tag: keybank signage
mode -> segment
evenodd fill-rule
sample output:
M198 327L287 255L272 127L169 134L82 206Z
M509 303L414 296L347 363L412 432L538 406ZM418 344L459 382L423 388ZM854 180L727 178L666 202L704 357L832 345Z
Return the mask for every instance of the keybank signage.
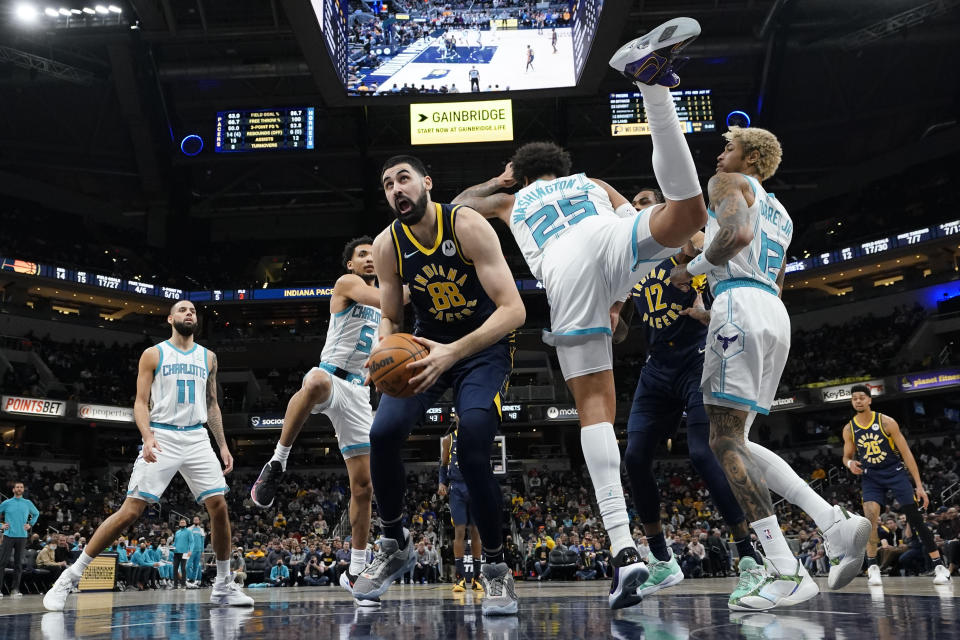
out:
M823 402L836 402L849 400L851 397L851 387L858 385L864 385L869 388L872 396L879 396L885 394L885 386L883 380L869 380L864 382L860 382L834 386L826 387L821 390Z

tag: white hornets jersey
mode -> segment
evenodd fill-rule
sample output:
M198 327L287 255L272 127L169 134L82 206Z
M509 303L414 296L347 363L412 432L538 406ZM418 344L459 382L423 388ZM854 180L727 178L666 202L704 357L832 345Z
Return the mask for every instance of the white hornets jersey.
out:
M159 363L155 371L151 391L151 404L150 421L165 426L184 427L207 423L207 405L206 388L208 376L207 349L195 343L192 349L185 352L174 347L169 340L155 345L159 352Z
M369 356L373 346L377 344L378 329L382 313L377 308L353 302L350 306L338 313L331 313L326 340L321 356L322 362L342 369L352 374L365 375L363 365Z
M510 220L510 228L534 277L542 282L541 265L543 253L552 241L564 234L584 219L595 215L618 217L606 191L581 173L552 180L538 180L520 190L515 196L515 201Z
M752 281L780 293L775 280L785 267L786 250L791 242L793 231L793 223L785 208L771 193L767 193L757 180L749 176L744 176L754 190L754 204L748 208L749 225L753 231L753 240L723 266L712 269L707 273L710 290L719 296L718 283L735 280L741 283L745 280ZM709 216L705 233L705 247L710 245L720 228L715 213L708 209Z

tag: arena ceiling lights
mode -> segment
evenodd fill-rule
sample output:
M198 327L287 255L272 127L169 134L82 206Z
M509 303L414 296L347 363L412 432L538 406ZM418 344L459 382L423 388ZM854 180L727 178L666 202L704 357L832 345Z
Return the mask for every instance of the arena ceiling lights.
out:
M41 10L41 5L30 2L19 2L14 9L14 15L19 23L26 25L34 25L43 21L44 26L56 28L75 28L105 26L114 26L126 23L123 7L113 4L95 4L91 6L77 6L47 5Z

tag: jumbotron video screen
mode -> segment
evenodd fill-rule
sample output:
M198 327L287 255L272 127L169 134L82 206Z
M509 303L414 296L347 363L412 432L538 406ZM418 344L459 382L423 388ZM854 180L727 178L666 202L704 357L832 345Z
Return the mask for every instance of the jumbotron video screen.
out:
M346 0L310 0L328 52L348 96L410 95L553 89L576 86L593 43L604 0L539 3L534 8L518 7L483 8L477 3L466 9L418 10L415 6L402 10L392 3L374 3L372 12L349 12Z

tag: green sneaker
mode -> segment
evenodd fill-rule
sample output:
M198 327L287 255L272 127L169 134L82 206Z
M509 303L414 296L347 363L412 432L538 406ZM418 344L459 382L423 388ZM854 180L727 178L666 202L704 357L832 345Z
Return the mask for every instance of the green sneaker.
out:
M651 553L648 564L649 576L645 582L638 588L637 593L641 598L645 598L663 589L677 584L684 580L684 576L678 563L672 551L668 549L669 559L665 561L657 560Z
M794 605L805 601L819 593L819 588L799 562L793 574L779 573L768 560L762 568L751 558L743 558L740 563L740 580L728 603L730 609L742 611L755 611Z

